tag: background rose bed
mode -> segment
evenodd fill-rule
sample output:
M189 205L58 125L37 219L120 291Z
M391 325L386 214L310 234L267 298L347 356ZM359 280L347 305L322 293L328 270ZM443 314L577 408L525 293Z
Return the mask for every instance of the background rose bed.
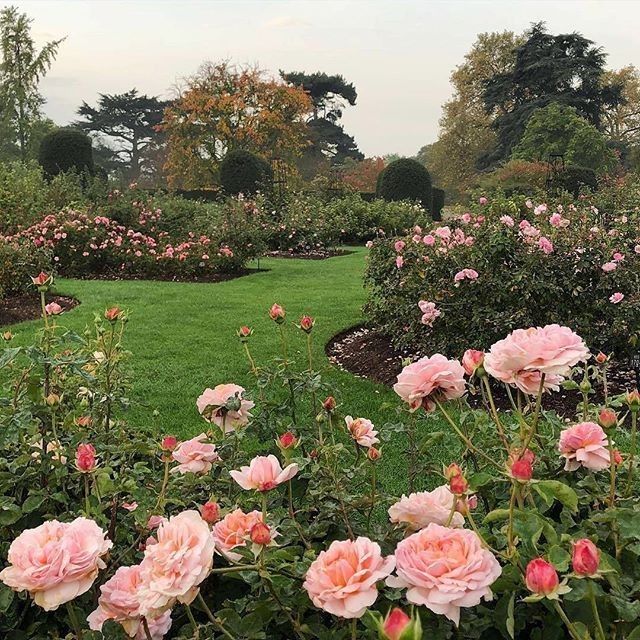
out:
M457 633L464 638L581 638L636 637L637 527L640 516L634 496L635 438L640 398L636 391L608 401L606 409L589 404L589 386L603 385L607 358L592 360L581 337L558 325L511 334L484 353L468 351L461 363L436 354L408 365L398 378L398 423L376 427L364 417L349 417L316 371L310 347L308 360L293 364L289 354L297 340L311 346L315 325L309 316L292 323L278 304L269 311L283 355L264 365L251 348L251 328L238 329L238 348L244 350L257 383L247 391L227 381L216 381L194 402L203 419L203 434L185 442L132 430L126 424L128 355L123 347L128 314L116 308L107 309L83 336L66 331L54 308L46 311L37 345L6 348L0 362L6 374L2 418L2 555L9 560L0 577L5 584L0 591L3 633L18 637L100 637L99 626L108 637L199 637L266 638L421 638L448 638ZM386 495L375 479L385 440L406 432L411 468L409 492L424 475L441 476L439 488L402 497ZM583 375L584 402L574 424L566 425L544 410L544 396L570 375L573 366ZM428 453L441 435L427 428L438 412L462 442L457 462L439 469ZM491 409L491 384L507 382L521 398L520 411L500 415ZM463 406L466 389L480 385L488 396L488 411L470 411ZM612 444L623 422L632 426L630 454L623 460ZM253 436L263 443L259 456L248 454L244 443ZM51 281L45 273L34 281L43 293Z

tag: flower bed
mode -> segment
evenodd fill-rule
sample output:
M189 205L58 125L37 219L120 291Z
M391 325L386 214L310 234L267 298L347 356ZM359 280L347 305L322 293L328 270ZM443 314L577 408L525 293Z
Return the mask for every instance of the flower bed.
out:
M426 229L416 228L411 236L386 241L378 240L373 244L366 276L369 293L366 311L374 327L391 336L396 346L419 354L435 351L460 355L470 343L477 348L486 348L504 334L520 326L541 326L555 322L566 324L584 336L596 348L623 354L636 344L640 309L640 236L634 219L621 215L603 225L597 210L584 201L567 205L535 204L529 201L521 208L515 199L491 204L481 197L481 204L447 224Z
M128 314L115 307L96 317L95 328L80 336L66 331L57 308L47 308L36 345L5 349L0 359L3 370L2 435L0 442L0 632L7 636L51 637L160 639L164 637L305 638L446 638L633 638L637 632L636 584L640 509L635 499L636 437L640 395L634 390L594 406L590 389L606 377L606 361L592 361L583 340L570 329L556 325L513 332L486 352L467 351L461 363L437 354L412 363L399 374L395 389L400 399L398 423L376 426L364 417L349 417L316 371L311 347L296 365L291 356L313 341L314 320L304 315L294 327L282 306L274 304L269 313L283 354L265 365L251 349L251 328L238 329L238 342L256 379L255 392L215 378L193 404L202 419L202 434L185 441L129 429L126 422L128 356L123 344ZM388 496L380 480L386 442L392 438L407 440L407 496ZM566 424L544 410L545 398L572 377L574 366L580 371L583 402L574 422ZM488 377L508 387L515 398L513 415L494 411ZM433 466L428 451L444 437L455 461L444 469ZM474 388L487 394L490 411L469 411L463 399ZM632 425L629 453L623 457L614 445L623 424ZM32 280L44 298L53 281L44 272Z

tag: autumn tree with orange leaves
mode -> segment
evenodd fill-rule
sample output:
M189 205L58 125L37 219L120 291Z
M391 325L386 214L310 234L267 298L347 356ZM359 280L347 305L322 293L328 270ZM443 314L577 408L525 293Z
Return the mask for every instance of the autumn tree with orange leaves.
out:
M376 191L376 185L378 177L381 172L385 167L384 159L380 157L372 157L357 161L349 159L345 161L342 175L342 179L345 184L357 191L370 193Z
M169 187L198 188L209 187L217 181L219 163L230 149L243 149L256 153L268 159L276 154L286 160L298 155L308 143L308 131L304 120L306 115L312 108L311 100L304 90L267 77L265 72L256 67L238 67L226 61L217 63L204 63L195 75L186 80L186 85L176 100L166 110L161 128L167 136L167 159L165 170Z

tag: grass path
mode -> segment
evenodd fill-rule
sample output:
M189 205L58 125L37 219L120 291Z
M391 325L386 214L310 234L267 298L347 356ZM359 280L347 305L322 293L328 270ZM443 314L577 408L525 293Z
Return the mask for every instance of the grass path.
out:
M204 388L225 382L235 382L253 390L253 380L235 332L240 325L247 324L256 330L251 342L252 353L260 365L280 351L275 326L266 313L274 301L286 307L292 347L299 351L299 359L304 359L305 342L293 325L304 312L316 318L314 333L315 359L346 413L370 418L378 427L396 420L397 396L387 388L336 369L329 364L324 353L324 345L336 333L361 321L361 308L365 298L362 282L366 251L359 247L351 254L326 260L262 259L260 266L269 270L222 283L177 283L150 281L100 281L58 280L58 292L77 297L82 303L63 316L59 322L79 332L92 322L93 314L115 304L130 311L126 345L132 353L133 387L131 397L145 405L133 407L129 418L134 425L142 425L153 419L158 432L190 437L202 431L202 423L195 408L195 400ZM384 447L381 474L388 489L398 494L406 487L406 466L403 443L396 440ZM36 322L12 326L19 343L27 343L31 338Z

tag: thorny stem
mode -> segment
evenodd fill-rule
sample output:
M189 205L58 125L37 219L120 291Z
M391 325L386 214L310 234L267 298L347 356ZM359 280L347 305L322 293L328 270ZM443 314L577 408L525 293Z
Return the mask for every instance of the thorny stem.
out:
M170 457L165 455L164 460L164 470L163 481L156 505L155 510L159 509L164 510L164 505L166 490L168 485L169 477L169 471Z
M224 636L230 640L237 640L224 626L220 620L215 617L206 603L200 592L198 592L197 598L199 603L203 609L207 617L210 621L213 624L219 629Z
M358 619L354 618L351 623L351 638L352 640L356 640L357 636L357 620Z
M376 464L373 460L371 463L372 466L371 471L371 505L367 517L367 532L369 535L370 530L372 515L374 510L376 494L377 475L376 470Z
M86 514L88 518L90 515L90 495L89 478L87 473L83 473L84 479L85 506Z
M569 619L557 600L553 602L553 606L567 628L573 640L582 640L574 625Z
M542 397L546 375L543 373L541 376L536 402L532 424L522 446L522 452L526 451L533 437L536 435L538 422L541 408Z
M628 481L627 484L626 493L627 497L631 495L634 471L634 460L636 451L637 437L637 416L638 412L637 409L631 409L631 416L632 423L631 432L631 437L629 459Z
M592 582L591 580L588 580L588 594L591 605L593 615L596 626L596 635L599 640L606 640L606 638L600 617L598 609Z
M199 626L194 617L189 604L185 604L185 608L190 622L193 628L193 638L197 640L199 637Z
M610 507L613 508L615 503L616 483L616 471L615 456L613 446L613 441L610 434L607 435L610 458L610 481L609 504Z
M289 511L289 515L302 542L307 550L309 550L312 548L310 544L307 540L301 527L296 518L295 511L293 504L292 482L290 479L287 484L288 484L288 493Z
M509 445L504 430L503 426L498 415L488 379L487 375L483 375L481 379L481 384L485 387L491 411L491 414L498 430L499 435L507 452L509 451Z
M66 602L67 609L72 626L76 635L77 640L83 640L83 632L79 622L78 618L71 602Z
M414 490L417 461L416 430L416 414L411 412L409 426L407 430L409 461L409 472L408 476L409 492L411 494Z

